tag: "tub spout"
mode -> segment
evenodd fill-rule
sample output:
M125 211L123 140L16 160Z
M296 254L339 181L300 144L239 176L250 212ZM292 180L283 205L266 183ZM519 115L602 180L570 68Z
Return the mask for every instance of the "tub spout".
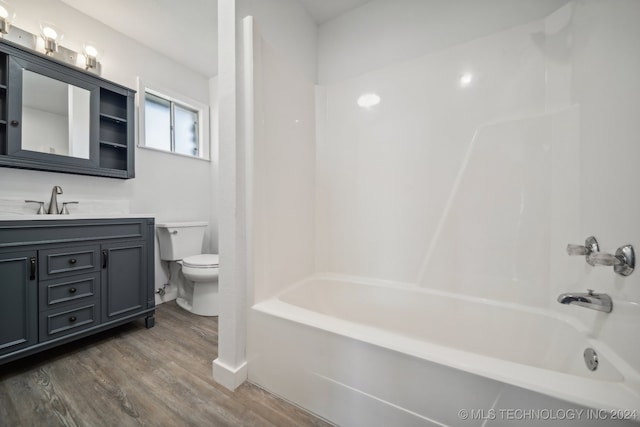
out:
M593 290L588 290L588 293L567 293L561 294L558 298L558 302L562 304L572 304L591 309L608 313L611 313L613 307L612 300L609 295L594 293Z

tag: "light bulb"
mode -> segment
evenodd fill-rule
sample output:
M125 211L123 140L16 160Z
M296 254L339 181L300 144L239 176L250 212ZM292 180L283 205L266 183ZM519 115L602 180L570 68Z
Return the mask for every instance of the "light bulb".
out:
M44 52L48 55L52 55L58 51L58 43L62 40L62 35L55 29L53 25L44 22L40 24L41 33L41 37L44 42Z
M82 57L84 58L84 66L86 70L94 69L98 67L98 63L97 58L100 52L93 43L85 43L83 46L83 53Z
M50 39L55 41L58 37L58 33L52 28L48 26L46 26L42 28L42 33L45 38Z
M90 57L95 58L97 57L99 52L98 52L97 48L92 45L85 45L84 50L85 54Z
M15 13L12 12L11 6L0 0L0 37L3 37L4 35L9 33L11 22L15 17Z

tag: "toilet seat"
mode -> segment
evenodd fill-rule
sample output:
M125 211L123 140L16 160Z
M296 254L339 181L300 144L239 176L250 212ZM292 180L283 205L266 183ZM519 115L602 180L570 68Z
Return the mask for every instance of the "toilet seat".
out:
M200 254L187 257L182 260L183 266L187 267L196 268L213 268L219 266L219 255L215 254Z

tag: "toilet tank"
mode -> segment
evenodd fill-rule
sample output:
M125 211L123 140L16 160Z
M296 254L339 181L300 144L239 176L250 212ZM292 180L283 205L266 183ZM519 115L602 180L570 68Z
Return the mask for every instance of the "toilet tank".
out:
M208 222L173 222L171 223L158 223L156 224L161 260L174 261L183 259L189 256L200 254L202 253L202 246L206 229Z

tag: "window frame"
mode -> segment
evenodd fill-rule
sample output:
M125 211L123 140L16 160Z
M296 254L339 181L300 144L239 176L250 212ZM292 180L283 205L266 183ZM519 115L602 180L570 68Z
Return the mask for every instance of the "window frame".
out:
M137 99L139 116L138 121L139 134L137 147L183 157L188 158L210 161L210 141L209 106L166 89L156 87L138 80L138 94ZM145 106L147 93L170 102L171 128L170 133L171 151L146 145L145 133L146 125ZM174 105L197 114L197 156L181 153L175 151Z

